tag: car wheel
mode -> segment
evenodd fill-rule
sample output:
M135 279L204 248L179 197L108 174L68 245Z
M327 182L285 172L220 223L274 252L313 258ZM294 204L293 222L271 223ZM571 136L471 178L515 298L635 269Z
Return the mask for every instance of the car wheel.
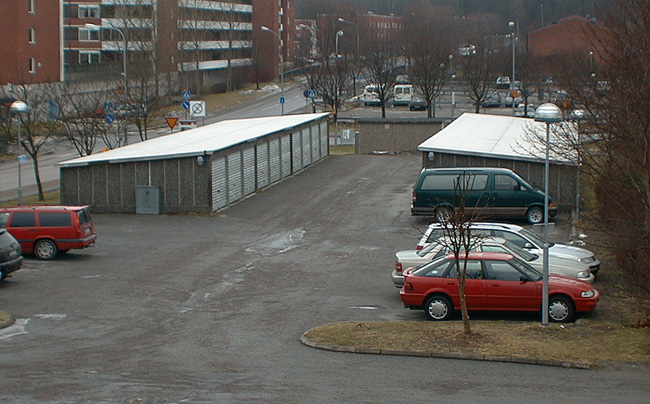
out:
M452 209L448 207L438 207L435 212L435 218L437 222L443 223L449 221L453 214Z
M565 297L561 296L550 297L549 306L549 320L553 322L563 323L572 321L574 317L575 313L575 309L572 301Z
M34 249L34 253L37 258L43 260L51 260L55 258L58 251L55 243L48 239L43 239L45 240L40 240L35 244Z
M543 222L544 216L542 209L543 208L537 207L532 207L527 210L526 217L527 221L531 224L538 224Z
M448 298L441 296L438 295L430 297L426 302L425 305L425 311L429 319L436 321L441 321L449 319L453 313L453 306Z

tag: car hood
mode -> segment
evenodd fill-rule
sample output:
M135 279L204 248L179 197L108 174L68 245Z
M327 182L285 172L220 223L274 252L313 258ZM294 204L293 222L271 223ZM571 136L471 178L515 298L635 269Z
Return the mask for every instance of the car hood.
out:
M577 291L586 291L594 289L589 283L573 278L568 277L560 275L549 275L549 288L571 288Z
M580 247L571 246L563 244L555 244L549 248L549 253L556 257L570 259L581 259L593 257L595 255L590 251Z

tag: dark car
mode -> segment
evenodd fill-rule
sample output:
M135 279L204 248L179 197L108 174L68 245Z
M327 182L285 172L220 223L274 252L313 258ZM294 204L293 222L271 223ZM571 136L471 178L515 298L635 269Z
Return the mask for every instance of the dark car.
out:
M21 247L17 240L7 231L4 229L0 229L0 281L19 269L20 269L23 260Z
M542 305L542 274L526 263L509 254L490 252L473 252L467 258L465 292L467 309L471 311L507 311L536 312L540 310ZM400 291L400 296L406 308L423 309L431 320L448 320L460 306L456 261L452 253L445 257L419 267L406 270L404 274L404 285ZM588 283L572 278L551 274L548 283L548 311L550 322L572 322L578 312L589 312L595 310L600 297L599 292ZM465 256L463 252L459 258L462 266Z
M17 239L25 253L33 253L38 259L49 260L54 259L56 255L65 253L71 249L81 249L94 245L97 236L94 232L94 227L88 206L35 206L24 205L12 207L0 208L0 227L5 228Z
M414 111L417 110L422 111L426 110L427 104L426 100L421 96L416 96L413 96L411 100L408 104L409 108L410 111Z

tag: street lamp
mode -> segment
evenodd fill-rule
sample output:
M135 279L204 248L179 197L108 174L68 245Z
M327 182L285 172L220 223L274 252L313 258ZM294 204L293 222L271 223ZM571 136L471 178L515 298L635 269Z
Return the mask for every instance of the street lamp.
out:
M515 116L515 81L515 22L511 21L507 25L512 28L511 38L512 48L512 74L511 87L512 109L512 115Z
M355 96L356 94L356 77L357 75L356 70L358 66L359 60L359 25L353 22L344 19L339 17L337 22L344 23L345 23L353 25L356 27L356 43L355 66L355 71L353 77L353 89Z
M22 138L22 120L18 117L18 126L17 149L18 171L18 205L22 205L22 191L21 168L21 160ZM21 101L14 101L10 107L10 111L15 114L23 114L28 112L28 106L25 102Z
M343 36L344 34L345 33L341 30L338 30L335 35L335 58L338 59L339 54L338 47L339 41L339 37Z
M109 26L101 26L94 24L90 23L86 23L85 27L89 29L101 30L102 29L111 29L117 31L121 35L123 42L123 72L125 87L124 85L127 100L129 96L128 74L127 55L127 42L125 34L121 29L115 27Z
M279 58L280 62L279 69L280 73L281 89L281 97L280 101L281 107L281 115L284 115L284 83L283 64L282 41L282 39L280 35L266 26L261 26L260 28L262 31L269 32L273 34L278 38L279 42Z
M546 148L545 161L544 184L544 192L545 196L544 203L544 237L543 260L543 279L542 302L542 325L548 325L548 314L549 309L548 304L548 291L549 287L548 283L549 259L548 225L549 185L549 160L550 138L550 123L562 122L562 114L559 107L552 103L544 103L538 107L535 113L535 121L546 123Z

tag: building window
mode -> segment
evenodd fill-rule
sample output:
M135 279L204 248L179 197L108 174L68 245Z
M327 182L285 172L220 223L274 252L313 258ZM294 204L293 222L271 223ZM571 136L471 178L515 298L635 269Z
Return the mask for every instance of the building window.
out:
M96 52L80 51L79 54L79 63L82 64L92 64L99 63L100 52Z
M28 0L28 13L33 14L36 12L35 7L35 0Z
M99 41L99 34L100 30L98 29L93 29L79 28L79 30L78 37L79 41Z
M81 18L99 18L99 5L79 5L78 10L78 17Z
M36 43L36 39L35 36L36 36L34 28L29 28L28 31L28 41L30 44L34 44Z
M36 63L35 58L29 58L29 73L36 73Z

